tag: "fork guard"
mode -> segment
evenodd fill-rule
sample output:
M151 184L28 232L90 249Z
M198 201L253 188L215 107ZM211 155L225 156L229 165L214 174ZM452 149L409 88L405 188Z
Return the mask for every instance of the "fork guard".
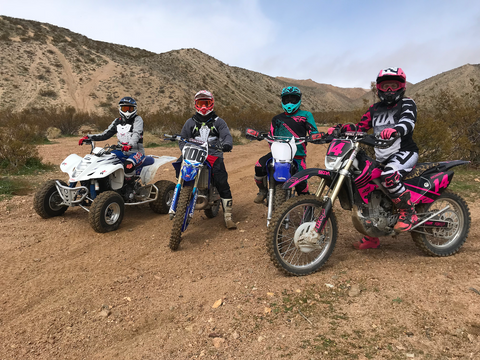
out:
M326 170L321 168L310 168L300 171L295 174L284 183L283 189L287 190L294 187L300 183L309 179L316 176L325 179L328 186L337 174L337 172L335 171Z

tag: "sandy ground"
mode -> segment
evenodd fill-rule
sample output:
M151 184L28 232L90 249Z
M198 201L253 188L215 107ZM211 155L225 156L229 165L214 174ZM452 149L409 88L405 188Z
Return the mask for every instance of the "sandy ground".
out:
M428 258L415 246L409 235L382 239L381 249L358 252L351 245L360 235L353 229L348 212L335 207L339 223L339 237L335 251L325 267L318 273L303 278L289 277L276 270L265 251L266 207L252 203L257 190L253 181L253 167L257 159L269 150L266 142L234 147L225 159L234 200L234 220L239 223L236 231L225 230L222 215L210 220L197 211L176 253L167 248L171 224L168 216L154 214L148 206L128 207L121 228L114 233L98 234L89 227L87 213L80 208L70 209L63 216L47 220L41 219L32 208L32 194L0 202L0 359L379 359L480 359L480 286L479 205L470 202L472 225L469 238L459 254L446 258ZM58 164L72 152L83 156L88 147L79 148L75 138L67 138L39 148L44 160ZM310 145L307 162L310 167L322 165L325 146ZM169 164L158 169L157 178L174 180L174 172ZM179 156L177 148L148 149L149 154ZM60 171L47 174L49 178L68 179ZM33 179L38 183L47 179L43 176Z

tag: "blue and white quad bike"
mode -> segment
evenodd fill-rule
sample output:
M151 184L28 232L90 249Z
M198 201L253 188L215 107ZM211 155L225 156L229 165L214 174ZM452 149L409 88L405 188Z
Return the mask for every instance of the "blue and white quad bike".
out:
M208 134L209 130L205 125L200 130L201 137L194 139L185 139L178 135L169 135L165 134L165 140L178 141L184 142L181 159L173 164L177 174L178 180L169 211L170 217L173 221L170 239L169 246L173 251L177 250L181 241L181 235L187 228L193 216L195 210L204 210L205 215L209 218L213 218L217 216L220 208L221 200L220 196L212 181L212 169L210 164L207 160L209 144L208 141ZM218 145L214 148L221 150L221 145Z
M295 154L297 150L297 145L313 140L310 136L304 137L296 137L287 138L283 136L272 136L265 132L261 132L248 128L246 130L246 138L252 140L265 140L271 144L271 148L272 158L266 163L267 171L267 184L268 191L266 200L267 212L267 225L268 227L274 211L287 200L296 195L292 189L284 190L282 185L293 175L299 170L294 159Z
M34 197L34 208L38 215L45 219L62 215L70 207L78 206L89 212L89 223L96 232L102 233L117 230L123 220L125 205L138 205L148 203L154 212L166 214L169 209L175 186L173 182L165 180L158 181L154 184L149 183L153 180L159 166L177 159L170 156L147 156L142 165L136 169L136 174L129 181L125 181L124 172L124 165L112 151L122 149L117 145L96 147L92 140L84 142L90 143L92 148L91 153L82 158L75 154L70 155L60 164L60 169L69 175L68 186L63 180L49 180L39 188Z

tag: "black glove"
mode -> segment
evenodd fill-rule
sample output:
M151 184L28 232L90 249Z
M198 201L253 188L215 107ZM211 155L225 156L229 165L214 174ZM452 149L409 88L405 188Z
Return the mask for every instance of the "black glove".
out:
M232 145L228 144L223 144L222 151L225 152L230 152L232 149Z

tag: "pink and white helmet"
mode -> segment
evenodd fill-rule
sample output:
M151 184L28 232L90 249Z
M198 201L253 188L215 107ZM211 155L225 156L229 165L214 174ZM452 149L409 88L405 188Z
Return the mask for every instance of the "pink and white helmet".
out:
M200 90L195 96L195 108L198 113L203 116L204 116L212 112L214 108L214 98L212 93L206 90Z
M389 67L391 68L382 69L379 73L376 80L377 93L381 101L385 103L390 105L395 103L399 101L403 96L406 90L406 75L402 69L394 67Z

